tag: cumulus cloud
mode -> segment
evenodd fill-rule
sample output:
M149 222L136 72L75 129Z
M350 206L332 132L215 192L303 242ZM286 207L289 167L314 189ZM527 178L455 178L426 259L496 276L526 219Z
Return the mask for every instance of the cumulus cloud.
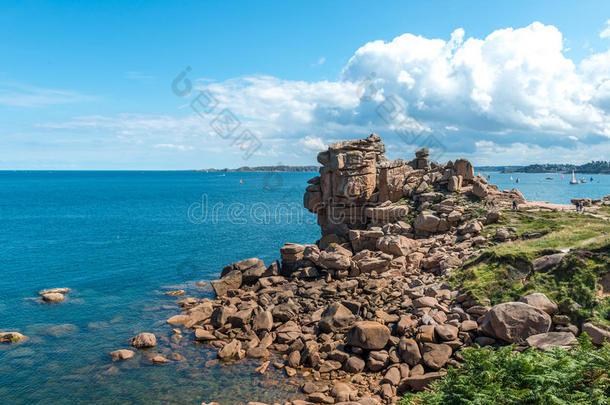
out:
M302 138L299 140L299 144L300 144L306 148L311 150L318 151L325 150L326 146L323 140L319 137L305 136L307 137Z
M525 27L499 29L482 38L468 37L464 29L458 28L447 39L431 38L405 33L388 42L378 40L362 45L348 61L336 81L296 81L261 75L241 77L218 82L199 82L198 89L209 91L218 102L219 108L228 108L240 121L240 129L248 129L263 141L264 149L292 153L295 140L305 151L321 149L331 140L366 136L369 132L377 132L391 143L404 142L401 133L431 134L449 150L468 156L488 156L495 147L501 156L508 156L511 147L520 155L530 148L533 157L552 146L560 152L587 145L606 145L610 136L610 51L594 54L578 63L566 56L563 35L556 27L535 22ZM137 131L141 126L181 137L196 129L214 137L208 126L219 110L188 118L125 116L85 118L65 124L73 127L86 125L111 127L118 131ZM423 138L411 137L409 141L415 145Z
M267 76L253 76L212 84L207 87L239 115L265 135L303 138L307 133L318 133L323 139L359 136L371 131L388 134L403 129L440 133L440 140L469 153L477 149L476 141L483 139L499 144L565 145L577 136L581 142L598 143L610 137L610 52L595 54L577 64L564 54L564 38L556 27L536 22L522 28L508 28L496 30L484 38L467 38L463 29L456 29L448 40L404 34L388 42L372 41L359 48L345 66L338 81L309 82L289 81ZM390 120L382 113L393 108ZM382 105L391 101L392 106L387 108Z

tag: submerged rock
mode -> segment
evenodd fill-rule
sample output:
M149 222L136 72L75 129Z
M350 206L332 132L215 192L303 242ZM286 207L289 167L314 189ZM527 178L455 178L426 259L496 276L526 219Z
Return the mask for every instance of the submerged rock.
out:
M140 348L146 348L155 347L157 344L157 340L155 335L151 333L141 333L130 339L130 342L133 347Z
M110 357L111 357L113 361L125 360L134 357L135 353L134 351L125 349L119 349L121 350L117 350L110 352Z
M62 302L65 298L64 294L54 292L50 293L42 294L42 299L47 302L54 303Z

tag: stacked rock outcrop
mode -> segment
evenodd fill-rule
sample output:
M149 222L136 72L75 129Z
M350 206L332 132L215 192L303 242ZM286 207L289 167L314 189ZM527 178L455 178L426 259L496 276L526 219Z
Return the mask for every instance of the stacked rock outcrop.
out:
M412 161L389 161L383 155L385 147L376 134L362 140L338 142L317 157L323 166L318 177L311 179L304 198L305 207L317 214L323 237L314 244L304 245L290 243L281 248L281 261L267 266L259 259L248 259L225 266L219 280L211 282L216 294L216 299L186 298L178 302L184 312L169 319L168 323L194 329L195 340L219 349L218 358L224 361L237 361L246 356L263 362L256 372L264 373L271 364L291 377L299 374L308 380L301 388L305 400L293 399L292 404L329 403L394 403L404 392L423 390L433 381L443 376L448 366L460 366L460 349L476 344L483 346L511 343L545 349L554 345L571 346L578 331L548 298L541 294L528 294L519 302L505 303L491 307L471 296L452 289L441 277L467 260L476 257L480 249L516 237L506 228L501 238L487 233L484 227L499 220L502 214L494 208L487 210L481 200L494 201L495 207L525 201L518 191L499 191L480 176L475 176L472 165L465 158L443 164L430 163L427 150L418 151ZM599 341L604 333L587 326Z
M496 186L488 185L486 179L480 176L475 176L472 164L466 158L441 164L429 161L429 152L427 147L417 151L415 159L405 162L401 159L391 161L384 156L385 147L378 135L373 134L362 140L336 142L325 151L318 154L318 160L322 165L319 176L309 180L304 199L304 205L310 211L317 214L323 236L332 234L347 237L350 230L359 230L366 229L371 225L383 225L404 217L408 214L409 207L392 205L402 199L408 198L418 205L429 203L442 199L443 194L461 192L470 193L480 199L497 200L498 203L516 200L519 204L526 201L517 190L499 191ZM448 230L446 221L432 226L427 225L422 228L428 232L444 231Z

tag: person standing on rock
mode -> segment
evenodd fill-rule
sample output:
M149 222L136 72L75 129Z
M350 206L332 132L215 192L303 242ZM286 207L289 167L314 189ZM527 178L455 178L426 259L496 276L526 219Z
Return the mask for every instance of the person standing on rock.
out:
M512 210L517 210L518 206L517 201L516 199L513 199L512 204Z

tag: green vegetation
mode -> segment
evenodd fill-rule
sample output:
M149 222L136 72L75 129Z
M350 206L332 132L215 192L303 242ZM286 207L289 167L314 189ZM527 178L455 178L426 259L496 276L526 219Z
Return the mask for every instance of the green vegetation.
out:
M570 350L555 348L546 352L530 349L522 353L513 351L513 346L500 347L496 350L487 348L469 348L462 351L465 361L460 369L450 368L445 376L431 384L431 390L407 395L398 403L402 405L414 405L418 404L435 405L515 405L538 404L547 405L566 404L583 404L598 405L607 404L610 399L610 344L596 350L585 335L579 337L579 344Z
M529 212L504 212L502 223L484 228L492 233L495 227L513 227L520 238L515 241L501 244L487 250L475 260L466 263L454 273L450 280L452 284L483 302L488 301L493 305L503 302L518 300L524 295L535 291L544 293L563 308L571 311L572 321L578 323L588 319L602 325L610 325L610 297L601 295L600 278L610 270L610 222L603 218L567 213ZM535 272L533 264L536 258L565 250L570 249L569 253L564 259L561 265L546 271Z
M506 173L514 172L535 173L570 173L572 170L578 173L597 174L606 174L610 173L610 162L606 161L593 161L582 165L564 164L535 164L523 167L505 167L502 171Z

